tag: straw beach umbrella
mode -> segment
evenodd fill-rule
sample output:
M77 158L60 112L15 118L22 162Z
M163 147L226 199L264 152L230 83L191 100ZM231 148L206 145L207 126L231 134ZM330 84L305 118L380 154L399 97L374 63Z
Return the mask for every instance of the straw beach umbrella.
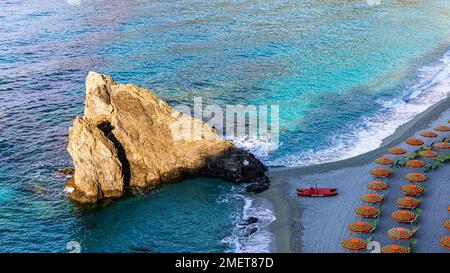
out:
M438 136L439 135L432 131L425 131L420 134L423 137L430 138L434 138Z
M444 132L450 132L450 127L449 127L445 125L440 125L434 128L435 131Z
M405 149L398 147L392 147L394 148L390 148L388 151L389 154L396 155L401 155L406 153L407 151Z
M445 150L450 149L450 143L446 142L439 142L437 143L436 143L432 146L435 148L441 150Z
M354 233L360 234L367 233L371 232L373 225L367 222L356 222L348 225L348 230Z
M424 190L424 188L420 186L413 184L408 184L410 185L405 185L401 187L402 192L407 195L417 196L421 194Z
M413 222L417 219L417 215L414 213L408 210L397 210L391 214L391 218L395 221L399 222L400 223L409 223Z
M450 236L445 236L447 237L442 237L440 240L440 244L441 246L446 248L449 249L450 249Z
M420 146L424 144L424 143L421 139L415 138L409 138L405 140L405 144L406 143L413 146Z
M444 223L444 227L448 230L450 230L450 220L446 220Z
M372 181L367 185L368 189L374 190L376 191L380 191L384 190L388 188L388 184L384 182L380 181Z
M428 179L427 176L424 175L420 173L409 173L408 175L407 173L406 179L411 182L424 182Z
M398 199L396 201L397 206L403 208L413 208L417 207L420 203L420 201L411 197L406 197Z
M371 206L363 206L356 208L355 211L356 214L365 218L373 218L379 215L380 211L379 209Z
M352 251L357 251L366 249L367 245L367 242L361 239L357 238L347 238L349 239L344 239L341 244L343 248Z
M390 165L394 163L395 162L391 159L386 157L381 157L379 158L378 158L374 161L378 164L383 165Z
M373 204L382 202L383 201L383 197L376 194L370 193L371 194L366 194L361 197L361 200L364 202L369 203L373 203Z
M407 240L413 237L413 233L411 230L404 228L400 228L393 228L388 230L388 236L393 239L398 240Z
M425 166L426 164L426 163L420 160L412 159L414 160L410 160L406 162L406 166L410 168L421 168Z
M410 251L409 249L399 245L388 245L383 247L382 246L381 253L409 253Z
M438 154L438 153L429 149L422 151L419 153L420 156L428 158L433 158L437 156Z
M383 168L376 168L371 171L372 176L373 176L377 178L384 178L388 176L392 173L390 170Z

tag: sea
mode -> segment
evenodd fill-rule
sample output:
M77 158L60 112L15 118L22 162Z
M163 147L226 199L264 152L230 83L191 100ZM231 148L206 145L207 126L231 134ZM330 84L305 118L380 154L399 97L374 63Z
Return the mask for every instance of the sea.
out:
M207 1L195 0L44 0L40 1L0 0L0 252L266 252L273 251L275 236L266 227L277 218L265 200L245 192L245 187L215 179L199 178L168 185L98 207L80 206L69 201L62 191L67 177L58 173L58 169L73 166L66 150L69 128L74 118L83 113L85 89L84 81L89 70L111 75L117 82L137 84L151 90L172 105L193 105L194 98L201 97L204 105L277 105L279 109L279 143L275 146L263 139L232 139L236 145L253 153L269 168L309 165L349 158L375 149L402 124L449 94L450 86L450 2L446 0L211 0Z

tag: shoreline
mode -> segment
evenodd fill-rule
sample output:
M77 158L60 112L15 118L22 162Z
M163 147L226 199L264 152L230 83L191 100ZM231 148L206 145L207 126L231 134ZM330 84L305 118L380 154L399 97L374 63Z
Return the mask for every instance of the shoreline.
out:
M367 165L376 158L383 155L387 148L402 141L405 138L413 135L418 131L427 128L431 123L437 121L442 114L450 109L450 97L449 96L434 104L424 111L418 114L410 121L398 127L394 133L383 140L381 145L376 149L351 158L309 166L290 167L286 167L270 169L266 173L271 181L271 185L270 189L258 195L259 196L268 200L272 205L274 209L274 214L277 219L269 225L269 229L275 236L275 252L300 252L303 248L302 233L306 232L304 228L304 224L301 220L304 213L305 208L295 196L292 183L296 183L300 181L300 177L307 176L313 177L317 174L321 174L337 172L344 169L355 168Z

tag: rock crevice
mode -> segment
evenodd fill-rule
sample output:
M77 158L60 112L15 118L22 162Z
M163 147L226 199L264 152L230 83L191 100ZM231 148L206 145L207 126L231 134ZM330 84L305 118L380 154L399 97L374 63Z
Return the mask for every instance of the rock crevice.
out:
M236 147L230 142L224 140L207 124L176 111L160 98L148 90L132 85L117 84L110 76L90 72L86 80L86 96L84 116L76 118L69 132L68 151L73 160L75 167L75 174L66 186L66 191L72 199L84 203L94 203L105 198L117 198L123 196L126 190L132 188L148 188L194 176L202 176L218 178L237 183L250 183L247 190L257 192L265 191L269 186L269 179L263 174L266 170L263 164L251 154Z

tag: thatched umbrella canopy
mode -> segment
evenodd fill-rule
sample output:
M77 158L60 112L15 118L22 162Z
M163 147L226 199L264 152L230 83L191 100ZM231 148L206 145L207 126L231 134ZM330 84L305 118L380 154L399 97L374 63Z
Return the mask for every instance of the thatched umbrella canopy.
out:
M440 240L440 244L441 246L446 248L449 249L450 249L450 236L445 236L447 237L442 237Z
M369 203L373 203L373 204L382 202L383 201L383 197L376 194L370 193L362 196L361 199L364 202Z
M377 178L384 178L388 176L392 173L390 170L383 168L376 168L371 171L372 176L373 176Z
M403 198L397 199L396 202L397 206L403 208L413 208L417 207L420 203L420 201L414 198L410 197L405 197Z
M438 154L438 153L429 149L419 152L419 155L423 157L429 158L433 158L439 155Z
M450 127L449 127L445 125L440 125L434 128L435 131L444 132L450 132Z
M413 146L421 146L425 143L420 139L416 138L409 138L405 140L405 144L406 143Z
M376 191L380 191L384 190L388 188L388 184L384 182L380 181L372 181L367 185L368 189L374 190Z
M450 218L448 221L447 219L444 223L444 227L448 230L450 230Z
M424 190L424 188L420 186L413 184L408 184L410 185L405 185L401 187L402 192L407 195L417 196L421 194Z
M417 219L417 215L414 213L408 210L397 210L391 214L391 218L396 221L400 223L409 223L413 222Z
M409 253L410 251L409 249L399 245L388 245L383 247L382 246L381 253Z
M386 157L380 157L375 160L376 163L382 165L391 165L395 162L391 159Z
M343 248L348 249L346 250L354 251L365 250L367 246L367 242L361 239L357 238L347 238L349 239L344 239L341 244Z
M428 178L424 174L418 173L409 173L408 175L407 173L406 179L411 182L425 182Z
M367 222L354 222L356 223L349 224L348 227L349 231L359 234L368 233L372 230L373 226L373 225Z
M396 240L407 240L413 237L413 233L411 230L404 228L398 227L400 228L393 228L388 230L388 236Z
M426 163L420 160L412 159L414 160L410 160L406 162L406 166L410 168L421 168L425 166L426 164Z
M420 134L423 137L430 138L434 138L438 136L439 135L432 131L425 131Z
M371 206L363 206L356 208L355 211L356 214L365 218L373 218L379 215L380 211L379 209Z
M439 142L437 143L436 143L432 146L435 148L441 150L445 150L450 149L450 143L446 142Z
M405 149L398 147L392 147L394 148L390 148L388 151L389 154L397 155L401 155L406 153L407 151Z

